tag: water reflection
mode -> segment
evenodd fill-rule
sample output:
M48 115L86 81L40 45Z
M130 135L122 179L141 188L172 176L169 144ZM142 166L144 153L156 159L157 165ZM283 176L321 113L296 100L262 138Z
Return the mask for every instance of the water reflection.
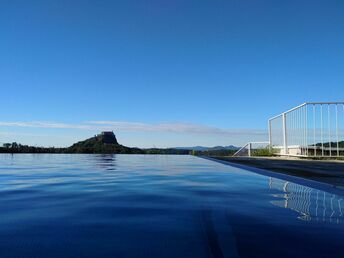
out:
M97 155L95 159L96 165L102 169L111 171L116 170L116 155L114 154L99 154L101 155Z
M272 194L277 199L270 202L276 206L292 210L299 214L298 218L307 221L311 221L333 223L343 223L343 207L344 203L342 197L319 190L282 180L270 177L269 182L269 188L283 192L283 194Z

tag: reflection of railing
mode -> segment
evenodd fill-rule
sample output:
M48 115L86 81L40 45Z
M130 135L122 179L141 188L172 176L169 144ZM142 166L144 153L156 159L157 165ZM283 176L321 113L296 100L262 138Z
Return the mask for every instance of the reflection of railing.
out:
M269 146L269 142L250 142L246 144L236 152L233 156L252 156L253 152L254 151L256 150L265 148Z
M344 203L343 199L339 196L318 190L275 178L270 178L269 185L270 189L274 189L283 192L283 194L276 194L273 196L280 199L278 200L272 201L272 204L284 208L290 209L299 213L300 214L299 218L308 221L313 220L334 223L343 223L343 207Z

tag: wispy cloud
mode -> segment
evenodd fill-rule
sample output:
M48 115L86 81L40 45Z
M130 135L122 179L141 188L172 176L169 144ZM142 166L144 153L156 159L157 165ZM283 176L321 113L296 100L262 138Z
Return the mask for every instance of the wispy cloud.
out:
M25 122L17 121L15 122L0 122L0 126L15 127L23 127L42 128L52 128L71 129L80 129L90 130L94 129L86 124L70 124L55 122L34 121L30 122Z
M216 134L241 135L245 134L260 135L266 135L266 132L264 130L240 129L225 129L203 125L198 124L184 123L162 123L158 124L136 123L128 122L106 121L89 121L88 123L91 125L97 125L109 128L120 130L133 131L156 132L164 132L181 133L204 134Z
M73 124L54 122L37 121L27 122L21 122L0 122L0 127L20 127L43 128L70 129L87 130L100 131L104 130L125 131L148 132L165 132L185 134L219 135L238 136L242 135L263 136L267 134L265 130L253 129L233 129L219 128L200 124L182 123L162 123L154 124L133 122L113 121L90 121L79 124Z

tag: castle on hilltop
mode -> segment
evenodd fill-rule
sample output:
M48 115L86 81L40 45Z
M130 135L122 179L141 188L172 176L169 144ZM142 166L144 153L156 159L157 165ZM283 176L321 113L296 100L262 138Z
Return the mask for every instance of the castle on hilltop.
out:
M108 144L118 144L116 137L113 131L103 131L102 133L97 136L103 143Z

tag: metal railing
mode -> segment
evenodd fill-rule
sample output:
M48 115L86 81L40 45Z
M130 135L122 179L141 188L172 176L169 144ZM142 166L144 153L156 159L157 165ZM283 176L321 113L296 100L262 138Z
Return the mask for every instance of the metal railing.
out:
M269 146L269 142L250 142L241 147L235 154L234 152L233 156L247 156L251 157L253 155L255 150L263 149L268 147Z
M344 102L307 102L271 118L268 121L269 141L265 142L250 142L246 144L236 152L233 156L252 156L252 151L258 149L252 146L256 144L265 144L273 150L275 154L280 155L307 157L344 157Z
M271 146L275 149L279 150L279 155L314 157L335 157L344 156L344 102L310 102L305 103L271 118L268 120L269 134L269 141Z

